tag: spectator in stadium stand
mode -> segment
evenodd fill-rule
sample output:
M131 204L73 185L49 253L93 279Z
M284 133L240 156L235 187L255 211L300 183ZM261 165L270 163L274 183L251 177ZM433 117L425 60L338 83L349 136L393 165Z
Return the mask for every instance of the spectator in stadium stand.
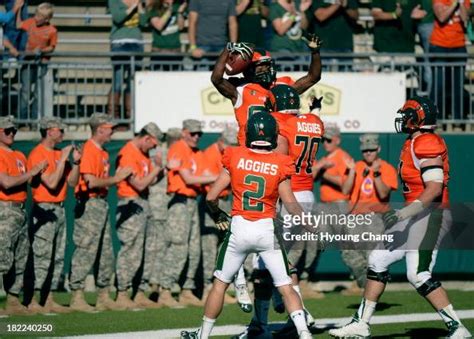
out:
M147 8L147 15L149 23L152 28L152 52L158 54L151 58L151 62L159 62L161 61L179 64L182 58L178 56L173 56L173 54L180 53L181 49L180 33L184 28L187 2L179 0L152 0ZM179 65L164 65L160 66L152 63L153 70L157 68L167 71L180 69Z
M416 22L426 16L426 11L422 9L419 0L405 0L401 1L393 0L373 0L371 12L375 22L374 29L374 50L381 53L415 53L415 42ZM391 62L393 58L386 56L371 57L374 62L382 64ZM408 57L396 57L396 61L402 63L412 63L416 60L410 56Z
M264 45L264 34L262 24L262 19L267 18L269 14L269 8L265 5L264 0L237 0L236 12L238 20L238 36L240 41L252 43L256 46L263 47Z
M434 15L432 3L432 0L421 0L422 9L426 11L427 15L419 21L417 25L417 31L419 38L421 47L423 48L424 53L429 53L429 49L430 41L431 36L434 25ZM423 82L422 91L425 95L429 95L432 91L433 79L432 70L429 61L430 61L428 57L424 57L423 60L426 63L423 67L423 77L422 75Z
M390 164L380 158L379 156L381 149L379 142L379 136L376 134L365 134L360 137L360 149L362 153L363 159L355 163L351 160L346 161L349 171L347 178L342 187L342 192L346 194L350 194L350 202L351 214L359 214L369 215L371 222L363 225L357 225L354 231L358 234L365 232L371 232L378 235L383 233L384 229L382 214L390 210L389 202L391 191L396 191L398 187L398 177L396 169ZM351 251L352 261L360 263L355 268L362 270L354 274L357 279L350 288L342 291L341 294L346 295L354 295L361 296L366 282L366 272L368 265L368 257L371 251L378 243L360 242L356 248Z
M292 0L277 0L270 5L270 11L269 16L274 32L271 42L270 51L277 52L284 52L288 53L297 52L303 52L307 51L305 43L301 39L303 35L303 30L307 29L309 24L307 12L312 3L312 0L302 0L298 1Z
M168 171L168 186L167 193L171 196L168 206L168 217L166 225L167 238L163 265L166 269L162 270L160 283L162 291L158 302L170 307L175 307L180 305L188 305L203 306L202 302L191 291L196 288L194 280L200 259L200 233L198 215L197 197L201 192L201 185L214 182L218 176L199 172L203 165L202 152L198 150L197 145L202 134L200 121L192 119L183 120L182 138L170 147L167 158L168 164L172 161L180 163ZM177 283L184 270L187 261L188 269L185 273L186 279L182 287L178 303L171 294L172 287Z
M140 53L144 52L144 44L141 29L147 25L147 19L143 5L142 0L108 0L108 8L112 16L112 25L110 37L111 45L111 52L117 52ZM108 114L115 118L127 119L131 118L131 93L130 95L132 77L130 63L131 58L127 56L112 56L113 70L113 76L111 92L108 101ZM120 114L119 110L120 106L124 107L125 115ZM123 104L121 106L121 94L124 93ZM142 57L136 57L135 61L141 61ZM135 65L135 70L140 69L139 65Z
M205 53L212 52L220 52L228 41L236 42L238 34L238 26L235 7L235 0L220 0L218 7L215 0L190 0L189 6L188 29L189 40L190 46L189 51L194 58L202 58Z
M347 214L349 211L349 200L350 196L342 191L343 186L348 177L349 171L346 163L354 161L349 154L340 147L341 140L340 129L335 124L325 124L323 140L323 146L328 155L316 161L313 167L313 174L317 179L321 180L320 187L320 197L321 203L317 207L317 212L320 213L336 215ZM364 280L359 274L365 275L366 272L360 273L364 263L360 263L352 259L352 250L348 249L341 249L342 258L345 263L350 269L352 276L355 280ZM335 224L323 225L326 231L335 234L345 234L351 230L345 225Z
M6 13L0 13L0 23L3 24L3 47L7 49L10 56L15 57L19 57L20 51L24 51L27 41L27 35L25 31L17 28L15 19L18 12L21 8L20 16L22 21L28 19L28 0L7 0L5 3L5 7Z
M44 86L45 76L48 70L46 61L51 57L42 56L43 53L51 53L55 50L58 39L57 28L50 23L54 13L53 5L47 2L39 4L36 9L34 17L23 21L21 15L21 10L17 14L17 28L26 32L28 36L26 48L27 55L25 56L25 60L33 63L24 65L21 69L20 111L20 119L25 120L25 119L36 120L38 117L38 96L46 95L41 90ZM40 82L39 90L33 88Z
M312 20L313 24L312 30L320 37L323 42L320 52L327 53L353 53L354 47L353 38L354 28L359 15L357 0L326 0L322 1L314 1L310 11L314 16L315 20ZM342 60L350 61L353 59L340 58L336 58L335 61Z
M461 53L467 53L465 42L465 30L468 20L468 13L470 6L470 0L433 0L433 9L435 17L435 21L429 48L430 53L442 53L446 54ZM464 112L461 110L469 111L469 107L463 107L464 78L465 66L451 66L450 63L466 63L466 58L432 57L433 69L433 84L431 97L442 112L449 115L450 114L452 119L462 119ZM446 115L442 118L448 118Z
M201 228L201 234L203 265L204 291L202 299L205 301L212 287L212 283L214 276L215 264L217 256L217 252L219 241L219 232L214 222L210 216L207 208L205 205L205 200L203 197L199 210L200 214L204 214L204 222ZM219 175L223 168L222 161L222 156L226 148L230 146L237 146L237 131L233 128L226 128L222 133L219 139L204 151L204 156L209 173L213 175ZM232 198L230 190L225 189L219 196L219 207L230 215ZM236 303L235 299L226 294L224 299L225 303ZM207 193L210 189L210 185L206 185L205 190Z

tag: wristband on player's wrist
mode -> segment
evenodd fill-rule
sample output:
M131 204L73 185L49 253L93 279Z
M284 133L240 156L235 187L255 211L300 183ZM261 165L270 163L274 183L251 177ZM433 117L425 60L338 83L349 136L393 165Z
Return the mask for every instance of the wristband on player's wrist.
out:
M394 19L398 19L398 16L396 12L395 11L391 13L391 14L393 18Z
M189 51L191 52L195 50L196 48L197 50L197 45L193 44L191 46L190 44Z

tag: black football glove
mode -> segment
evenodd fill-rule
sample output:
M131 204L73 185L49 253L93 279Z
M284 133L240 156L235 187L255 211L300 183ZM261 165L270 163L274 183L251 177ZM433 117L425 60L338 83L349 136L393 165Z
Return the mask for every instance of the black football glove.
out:
M322 107L322 104L323 96L322 96L318 98L317 97L313 97L311 102L309 106L310 111L313 111L315 109L319 109L319 111Z
M230 221L229 221L231 217L225 212L218 207L218 205L217 201L207 201L207 204L210 216L216 224L217 228L222 231L224 231L228 230L230 225Z
M322 41L318 36L312 33L307 33L309 34L303 35L301 39L306 43L311 52L319 52L320 49L323 42Z
M241 42L240 43L228 42L226 46L226 48L229 52L230 53L235 53L240 54L242 58L246 60L250 60L252 58L253 54L253 45L249 43Z
M383 214L382 218L385 228L385 229L389 229L395 225L399 220L399 218L396 210L391 210Z

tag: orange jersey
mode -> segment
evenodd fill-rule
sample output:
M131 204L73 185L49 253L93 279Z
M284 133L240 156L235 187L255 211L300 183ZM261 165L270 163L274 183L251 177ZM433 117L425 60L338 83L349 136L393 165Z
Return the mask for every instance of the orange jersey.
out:
M168 162L172 159L180 161L180 166L168 172L168 186L167 193L175 193L184 195L188 197L197 197L200 188L197 186L187 186L178 171L182 169L187 169L191 170L192 174L197 175L198 171L197 157L199 154L188 146L184 140L180 140L176 142L169 148L167 158Z
M203 153L203 160L204 158L203 164L204 168L213 175L219 175L223 169L222 160L222 154L219 148L217 143L214 143L207 148ZM229 195L229 190L225 188L218 197L225 197ZM211 185L205 185L204 189L208 193Z
M56 189L55 190L51 190L39 180L38 184L33 179L32 190L33 200L38 203L43 202L51 202L53 203L62 202L66 200L67 186L66 180L71 169L68 162L66 162L62 178L60 180ZM42 161L47 159L48 165L44 171L44 174L50 175L56 171L57 165L61 157L61 151L56 149L47 149L43 144L39 144L30 152L27 165L29 170Z
M91 139L90 139L83 145L83 152L79 169L80 173L80 179L75 191L77 197L105 197L107 194L107 188L97 188L89 189L84 179L84 174L90 174L98 178L105 178L109 177L109 172L110 166L108 153Z
M443 139L439 135L432 133L424 133L413 138L408 138L404 144L401 153L398 171L402 182L402 187L406 203L412 202L417 199L424 190L424 185L421 174L420 165L421 159L427 159L441 157L443 162L444 182L444 187L442 195L442 203L449 203L449 197L448 187L449 177L449 160L447 147Z
M350 200L353 207L352 214L359 214L372 212L381 213L387 212L390 208L387 204L389 200L389 195L384 199L380 199L376 192L375 181L372 170L367 168L367 164L363 161L358 161L355 166L356 175ZM380 170L382 182L392 190L397 190L398 184L397 172L395 168L384 160L381 160L381 165Z
M434 45L447 48L465 47L465 34L464 25L461 19L459 7L454 12L448 20L448 21L442 24L437 20L434 21L433 31L431 36L430 43ZM433 0L433 6L440 4L450 7L454 1L450 0ZM468 9L470 8L470 0L464 0L464 7Z
M344 158L351 159L350 155L339 147L335 151L325 157L335 165L327 169L326 172L331 175L343 177L342 178L343 181L347 179L346 171L347 167L345 163ZM320 198L322 202L332 202L348 200L350 196L343 194L340 188L335 186L329 182L322 179L320 190Z
M27 166L27 162L26 158L24 154L18 151L11 150L3 148L0 148L0 172L8 175L9 176L18 176L26 173ZM25 202L27 197L27 183L26 183L10 188L11 189L6 189L0 186L0 201Z
M237 87L238 96L234 107L235 115L239 128L237 137L238 145L245 146L245 135L248 118L251 114L261 111L265 106L267 99L272 99L273 95L270 91L255 83L248 83Z
M278 189L279 184L283 181L290 178L295 172L294 163L289 156L273 152L263 153L258 153L245 147L227 147L224 153L222 161L223 165L229 172L231 179L232 192L234 197L232 211L232 216L238 215L248 220L254 221L265 218L274 218L276 214L276 203L279 196Z
M153 167L151 160L148 155L143 154L133 143L132 141L128 141L121 149L118 154L116 164L116 168L123 168L130 167L132 170L132 176L136 177L139 179L146 177L151 171ZM141 192L137 191L126 179L119 182L117 186L117 193L120 198L125 198L136 197L144 195L148 196L148 188Z
M296 174L291 177L291 185L294 192L313 190L312 166L321 139L324 132L324 125L320 118L314 114L286 115L290 117L283 123L279 123L279 134L288 140L288 155L292 158L295 163L296 170Z

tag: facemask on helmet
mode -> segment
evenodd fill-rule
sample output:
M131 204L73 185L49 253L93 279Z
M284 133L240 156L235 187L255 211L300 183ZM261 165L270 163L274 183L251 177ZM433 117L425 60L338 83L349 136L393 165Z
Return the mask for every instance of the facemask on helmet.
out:
M270 53L264 50L256 48L254 51L252 59L252 64L244 72L244 76L251 82L260 84L263 88L269 88L276 79L276 69L274 60L271 58Z

